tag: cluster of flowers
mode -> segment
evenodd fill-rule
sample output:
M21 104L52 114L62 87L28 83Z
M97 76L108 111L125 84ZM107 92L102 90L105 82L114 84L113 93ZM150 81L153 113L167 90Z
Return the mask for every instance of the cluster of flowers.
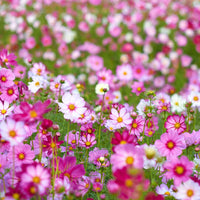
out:
M105 199L161 199L167 198L185 200L200 200L200 160L199 156L200 148L200 129L198 116L200 109L200 73L197 56L200 51L200 6L189 2L166 0L158 1L154 0L128 1L113 0L109 1L97 0L66 1L60 0L27 0L19 1L11 0L7 3L1 2L0 15L4 20L3 27L11 42L0 53L0 197L8 199L29 199L33 198L62 199L92 198ZM69 74L53 76L48 70L52 66L64 71L72 69L74 74ZM179 73L184 74L185 83L180 93L176 93L176 89L181 89L176 86ZM6 49L18 52L20 65L16 61L17 57ZM105 12L98 11L102 6ZM0 44L5 41L1 39Z

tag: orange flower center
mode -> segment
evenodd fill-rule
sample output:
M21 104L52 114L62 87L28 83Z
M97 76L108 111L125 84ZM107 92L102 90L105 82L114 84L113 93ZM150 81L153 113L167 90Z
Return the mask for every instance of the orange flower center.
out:
M192 189L188 189L190 190L187 190L187 195L188 197L192 197L194 193Z
M123 72L123 75L127 75L127 72Z
M184 169L182 166L178 166L175 168L175 172L180 175L182 175L183 174L185 170Z
M20 153L18 156L20 160L23 160L25 157L24 153Z
M85 188L88 188L89 186L88 182L85 186Z
M37 82L36 81L35 86L39 86L40 84L41 83Z
M76 143L76 140L72 140L71 143L74 144Z
M138 124L137 126L137 123L134 122L132 125L133 128L137 128Z
M172 141L168 141L170 142L167 142L167 146L169 149L173 149L174 147L174 143Z
M87 146L90 146L91 144L92 143L88 141L84 144Z
M2 82L5 82L6 81L6 77L4 76L1 77Z
M30 193L33 194L37 193L36 192L36 190L34 186L33 185L30 189Z
M3 114L5 114L7 111L4 109L2 109L1 112Z
M9 134L13 139L16 135L16 131L12 130L10 132L9 130Z
M71 104L67 107L71 110L74 110L75 108L76 107L72 104Z
M118 117L117 120L117 122L122 123L120 122L124 122L123 121L122 117Z
M178 123L175 123L174 127L177 129L180 128L180 123L176 122Z
M200 99L196 96L194 97L193 98L194 101L198 101Z
M56 83L55 86L55 88L59 88L59 83Z
M133 185L133 181L130 179L126 179L125 184L127 187L132 187Z
M35 110L31 110L29 113L31 118L36 118L38 116L36 111Z
M37 184L41 183L40 182L40 178L38 176L34 176L36 177L33 177L33 182Z
M124 144L128 143L124 140L120 141L120 144Z
M8 89L7 93L10 95L12 95L14 93L13 89Z
M7 63L8 61L7 57L6 59L5 57L4 62Z
M167 110L167 107L166 106L162 106L163 111L164 110Z
M129 155L126 159L126 163L129 165L132 165L134 161L134 158L130 156Z
M165 195L169 196L170 195L170 191L169 193L168 191L164 193Z

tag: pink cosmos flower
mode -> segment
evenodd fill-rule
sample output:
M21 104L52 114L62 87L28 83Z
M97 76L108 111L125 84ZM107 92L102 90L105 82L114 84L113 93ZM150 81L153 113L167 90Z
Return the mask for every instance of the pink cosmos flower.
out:
M9 54L7 50L6 49L2 49L4 50L0 51L0 62L3 63L8 67L10 67L10 65L14 65L13 66L17 65L17 63L15 59L18 58L12 53Z
M102 69L104 64L103 63L103 59L101 57L94 55L89 55L91 56L87 57L86 64L88 67L95 71L100 71L98 70Z
M135 135L139 137L142 132L143 132L145 120L142 116L137 116L137 118L132 121L134 122L130 123L132 124L128 126L130 130L131 135Z
M46 36L42 37L41 41L44 47L45 46L46 48L46 46L50 46L52 44L52 40L50 36L48 35L44 35Z
M15 76L16 77L22 79L23 79L26 73L26 67L20 65L16 65L18 66L15 66L13 72Z
M96 140L94 139L96 139L94 135L92 135L88 134L85 138L83 135L80 139L79 143L81 146L87 148L85 149L89 149L89 148L94 146L96 144Z
M89 191L90 187L90 178L86 176L82 176L78 181L77 186L76 184L75 192L76 196L83 196Z
M36 42L34 37L29 37L26 41L25 46L26 44L26 48L31 49L33 49L35 47L36 43Z
M111 123L115 126L112 128L117 129L119 129L123 127L125 127L130 124L132 120L129 113L127 112L126 108L122 108L118 111L117 109L113 108L111 110L110 119L112 120L107 120L107 122L113 122Z
M175 157L176 157L182 154L182 149L183 151L186 147L186 144L183 136L182 135L178 135L178 133L170 132L168 133L166 133L162 134L160 140L156 140L155 143L156 148L157 148L162 156L166 156L168 160L169 159Z
M134 82L132 86L131 86L133 94L134 93L138 96L143 92L145 91L144 83L142 82Z
M126 144L122 145L119 145L115 147L115 155L114 153L111 157L111 162L113 171L116 171L117 169L121 169L126 166L131 166L137 168L142 168L143 166L143 161L144 151L142 148L138 148L136 147L132 144Z
M7 157L8 156L4 154L0 154L0 167L1 165L0 169L0 173L4 174L6 168L10 168L9 163Z
M22 166L22 170L18 175L20 178L20 183L19 183L22 188L23 188L28 184L33 184L38 189L38 193L41 195L44 195L49 187L50 183L50 174L49 170L45 168L39 163L33 162L35 163L29 164L23 164Z
M81 116L86 110L85 103L84 99L78 94L71 94L68 92L63 95L62 100L63 103L58 103L61 112L64 113L64 118L66 119L75 120Z
M26 144L21 143L16 146L15 147L14 153L15 155L15 166L19 166L23 164L27 164L32 163L35 156L35 155L34 151L31 150L31 146L27 144ZM13 163L13 152L11 148L9 152L7 155L10 162Z
M133 75L134 77L133 78L140 81L144 80L145 70L143 66L141 65L137 65L133 67Z
M10 69L9 69L4 68L0 69L0 81L1 87L8 87L14 85L14 84L13 80L15 79L15 75L13 73Z
M181 116L175 114L173 115L168 116L166 121L165 123L165 127L167 130L165 131L169 132L174 131L172 132L180 134L186 130L185 118L182 114Z
M39 62L41 63L34 63L32 69L31 67L31 71L34 75L43 76L46 74L46 67L43 63Z
M8 118L6 119L8 120L0 122L0 131L1 135L4 140L9 141L10 145L13 146L17 145L24 140L26 136L26 132L24 127L24 123L20 121L17 122L12 119Z
M194 166L193 162L189 161L187 157L182 155L180 159L176 158L174 158L168 161L163 165L164 169L166 169L167 170L164 175L167 179L167 180L172 179L174 180L174 185L177 186L181 184L181 182L185 182L185 181L189 180L189 176L192 174L192 170Z
M117 66L116 73L117 77L119 80L127 82L132 80L133 78L133 73L132 66L129 64L125 64Z
M2 89L0 95L0 97L2 101L7 101L7 102L11 103L17 99L18 99L19 94L18 87L16 85L12 85L14 86L4 87Z

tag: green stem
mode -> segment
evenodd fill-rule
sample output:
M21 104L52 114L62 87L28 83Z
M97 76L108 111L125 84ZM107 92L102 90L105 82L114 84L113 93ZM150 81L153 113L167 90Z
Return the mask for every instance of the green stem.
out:
M98 140L98 147L100 147L100 141L101 129L102 117L103 111L104 99L105 95L104 93L103 98L101 105L101 110L99 124L100 122L99 127Z
M70 121L68 121L67 135L67 139L66 148L66 155L67 157L68 145L69 135L70 125Z
M13 174L12 185L14 188L14 184L15 172L15 146L13 146Z

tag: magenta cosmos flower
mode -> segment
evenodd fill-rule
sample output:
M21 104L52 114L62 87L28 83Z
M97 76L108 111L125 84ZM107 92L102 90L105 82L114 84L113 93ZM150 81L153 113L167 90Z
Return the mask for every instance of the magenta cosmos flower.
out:
M16 65L17 63L15 59L18 58L12 53L7 53L9 52L5 49L4 48L1 52L0 50L0 62L4 63L6 66L10 67L10 65Z
M170 158L176 157L182 154L182 150L186 148L186 144L183 136L179 135L177 134L179 133L170 132L168 133L166 133L162 134L160 140L156 140L155 143L156 148L157 148L162 156L166 156L168 160Z
M52 110L47 108L51 102L51 100L47 100L43 103L40 101L37 102L33 105L31 105L26 102L21 102L20 107L22 113L16 114L12 117L16 120L19 121L23 121L27 124L31 124L43 119L43 114L44 114Z
M115 147L115 155L114 153L111 157L111 162L113 169L113 171L116 171L117 169L121 169L126 166L131 166L137 168L142 168L143 166L143 158L144 152L143 148L140 148L136 147L132 144L125 144L123 145L119 145Z
M181 116L177 115L171 115L173 116L169 116L168 115L167 120L165 123L165 127L167 130L167 132L172 131L175 133L181 134L182 133L186 130L185 118L182 114Z
M132 86L131 86L133 94L134 93L138 96L143 92L145 91L144 83L142 82L134 82Z
M168 179L166 180L173 179L174 181L174 185L177 186L181 184L181 182L185 182L185 181L189 180L189 176L192 174L192 170L194 166L193 162L189 161L187 157L186 156L182 156L180 159L176 158L175 158L171 160L166 162L163 167L167 170L165 174L163 175Z
M40 195L44 195L48 188L49 188L50 182L50 174L49 170L45 168L39 163L33 162L35 163L29 164L23 164L22 167L22 172L19 173L20 183L21 188L23 188L27 185L29 184L33 184L37 188L38 192Z

